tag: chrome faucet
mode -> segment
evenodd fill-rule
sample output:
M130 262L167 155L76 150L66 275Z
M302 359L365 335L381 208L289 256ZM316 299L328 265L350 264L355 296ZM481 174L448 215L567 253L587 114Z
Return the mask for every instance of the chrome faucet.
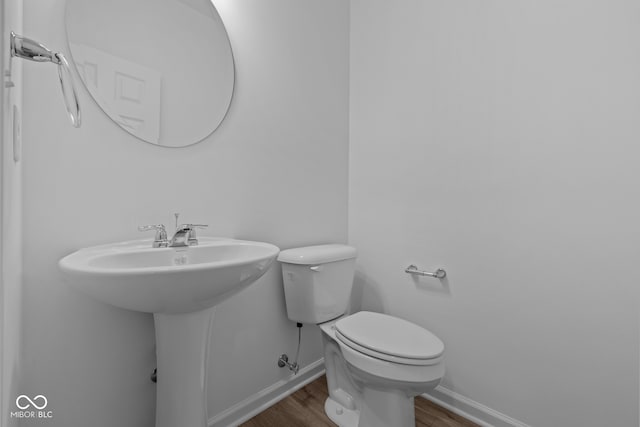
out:
M166 228L163 224L139 226L138 231L148 231L155 230L156 232L155 238L152 244L152 248L181 247L194 246L198 245L196 230L198 228L205 228L208 226L204 224L183 224L178 226L173 236L170 240L167 237Z
M186 225L180 225L176 230L170 242L169 247L180 247L189 246L188 242L191 234L192 228Z
M169 247L176 247L193 246L198 245L198 242L196 234L196 228L205 228L208 226L204 224L183 224L178 226L169 244Z

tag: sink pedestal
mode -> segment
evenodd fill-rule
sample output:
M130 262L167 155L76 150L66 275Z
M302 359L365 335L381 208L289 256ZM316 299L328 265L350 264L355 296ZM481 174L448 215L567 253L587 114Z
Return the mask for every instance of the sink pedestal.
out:
M157 370L156 427L207 427L207 367L209 343L215 307L190 313L174 314L155 313L154 317L156 340Z
M100 245L81 249L61 259L59 265L69 284L100 301L122 308L141 312L154 313L158 377L156 407L156 427L207 427L207 372L209 344L215 306L246 288L265 274L279 252L279 247L266 243L222 238L200 237L198 245L181 248L154 248L150 239Z

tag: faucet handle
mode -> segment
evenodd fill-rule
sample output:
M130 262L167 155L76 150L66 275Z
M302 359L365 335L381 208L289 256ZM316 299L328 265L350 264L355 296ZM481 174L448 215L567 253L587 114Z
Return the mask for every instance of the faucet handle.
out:
M196 234L196 230L197 228L202 229L206 228L209 226L205 224L183 224L179 227L182 229L189 230L188 239L188 245L190 246L194 246L198 245L197 235Z
M144 225L138 226L138 231L142 232L147 231L155 230L159 232L160 232L164 231L166 234L166 229L164 225L165 224L159 224L155 225Z
M155 230L156 232L154 240L152 247L156 248L163 247L167 247L168 243L167 234L165 226L162 224L155 225L146 225L138 226L138 231L142 232Z

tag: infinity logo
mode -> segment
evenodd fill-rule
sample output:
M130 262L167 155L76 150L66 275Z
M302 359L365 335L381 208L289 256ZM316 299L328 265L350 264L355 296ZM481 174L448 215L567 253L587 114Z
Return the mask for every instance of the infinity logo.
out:
M24 410L32 406L37 409L40 410L44 409L47 406L48 402L45 396L41 395L36 396L32 399L25 395L21 395L16 398L16 405L19 409ZM44 403L40 406L36 403L39 399ZM21 405L21 401L25 401L25 399L28 403Z

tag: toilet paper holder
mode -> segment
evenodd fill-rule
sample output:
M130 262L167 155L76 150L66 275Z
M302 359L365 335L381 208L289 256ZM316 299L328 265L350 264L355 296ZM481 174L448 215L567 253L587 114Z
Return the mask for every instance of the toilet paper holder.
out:
M438 268L435 272L431 272L420 270L416 266L412 264L405 269L405 272L409 274L416 275L434 277L440 279L445 278L447 273L444 269Z

